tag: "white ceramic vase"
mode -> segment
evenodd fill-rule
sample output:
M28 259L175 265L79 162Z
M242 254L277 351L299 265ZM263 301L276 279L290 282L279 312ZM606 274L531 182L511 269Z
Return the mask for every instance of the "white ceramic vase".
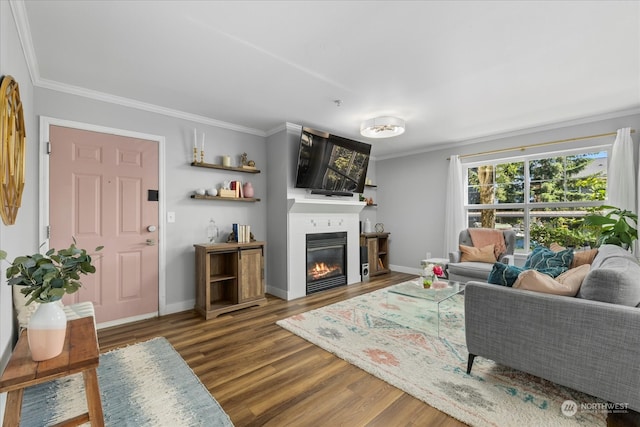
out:
M65 340L67 321L66 316L62 307L58 302L41 303L30 319L27 328L28 341L33 361L39 361L47 360L57 356L62 352Z

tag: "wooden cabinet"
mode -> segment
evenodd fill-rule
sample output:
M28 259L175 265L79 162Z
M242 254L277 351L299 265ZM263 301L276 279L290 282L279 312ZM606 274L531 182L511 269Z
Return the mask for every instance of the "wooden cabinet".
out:
M266 304L264 276L264 242L253 242L249 243L241 243L199 244L195 245L196 291L196 299L195 310L207 319L211 319L228 312L252 306Z
M360 237L360 246L367 246L369 268L370 276L374 276L389 273L389 241L388 237L390 233L386 232L382 233L362 233Z

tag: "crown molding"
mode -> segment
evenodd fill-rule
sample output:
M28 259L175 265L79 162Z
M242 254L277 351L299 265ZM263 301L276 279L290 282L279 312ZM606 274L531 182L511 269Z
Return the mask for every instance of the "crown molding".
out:
M546 131L595 122L599 121L640 114L640 106L628 109L609 112L601 114L552 123L500 133L486 135L470 139L449 141L435 144L422 148L410 151L406 151L377 157L378 160L383 160L409 156L442 150L450 150L470 145L531 134Z
M9 3L18 33L18 35L32 83L34 86L40 78L39 73L39 68L33 45L29 23L27 16L25 2L23 1L9 0Z
M100 101L123 106L172 117L191 121L203 124L263 137L267 136L265 132L261 130L234 124L198 115L135 100L71 85L45 79L40 79L36 86L47 89L92 99Z

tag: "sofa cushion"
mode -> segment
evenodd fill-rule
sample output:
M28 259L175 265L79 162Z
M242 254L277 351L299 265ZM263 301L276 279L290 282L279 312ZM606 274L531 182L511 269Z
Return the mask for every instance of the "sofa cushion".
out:
M589 266L585 265L575 269L571 269L562 274L555 279L547 274L534 270L526 270L519 274L518 278L513 285L513 287L532 291L573 297L577 294L584 278L589 271Z
M629 252L615 245L604 245L599 248L598 254L591 265L591 270L584 280L577 296L581 298L629 306L640 306L640 266L634 256Z
M573 249L568 249L557 252L555 252L548 248L543 246L537 246L527 258L524 265L524 269L534 269L540 271L547 271L551 274L556 271L558 272L554 277L569 269L573 260Z
M511 287L517 279L519 274L524 270L518 267L497 262L494 264L492 269L487 280L488 283Z
M461 252L461 262L481 262L492 263L496 262L494 251L495 245L492 244L478 248L462 245L458 245Z

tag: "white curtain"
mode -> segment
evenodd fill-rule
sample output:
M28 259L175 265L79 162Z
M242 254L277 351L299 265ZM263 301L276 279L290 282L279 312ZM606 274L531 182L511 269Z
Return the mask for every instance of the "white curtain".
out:
M462 170L462 165L459 156L451 155L446 190L445 221L445 227L444 252L447 257L450 252L454 252L458 250L458 237L461 230L467 227L465 217L463 195L464 197L464 186Z
M608 204L614 206L634 212L638 213L640 208L640 197L637 197L637 190L636 178L640 178L636 173L634 165L634 149L630 128L618 129L616 138L613 145L611 157L609 164L607 189L608 199ZM638 255L638 247L637 242L631 248L634 254Z
M626 128L617 130L617 136L614 142L608 170L608 179L607 188L608 200L607 204L631 211L636 212L638 207L636 197L636 174L634 164L634 153L633 142L631 137L630 128Z

